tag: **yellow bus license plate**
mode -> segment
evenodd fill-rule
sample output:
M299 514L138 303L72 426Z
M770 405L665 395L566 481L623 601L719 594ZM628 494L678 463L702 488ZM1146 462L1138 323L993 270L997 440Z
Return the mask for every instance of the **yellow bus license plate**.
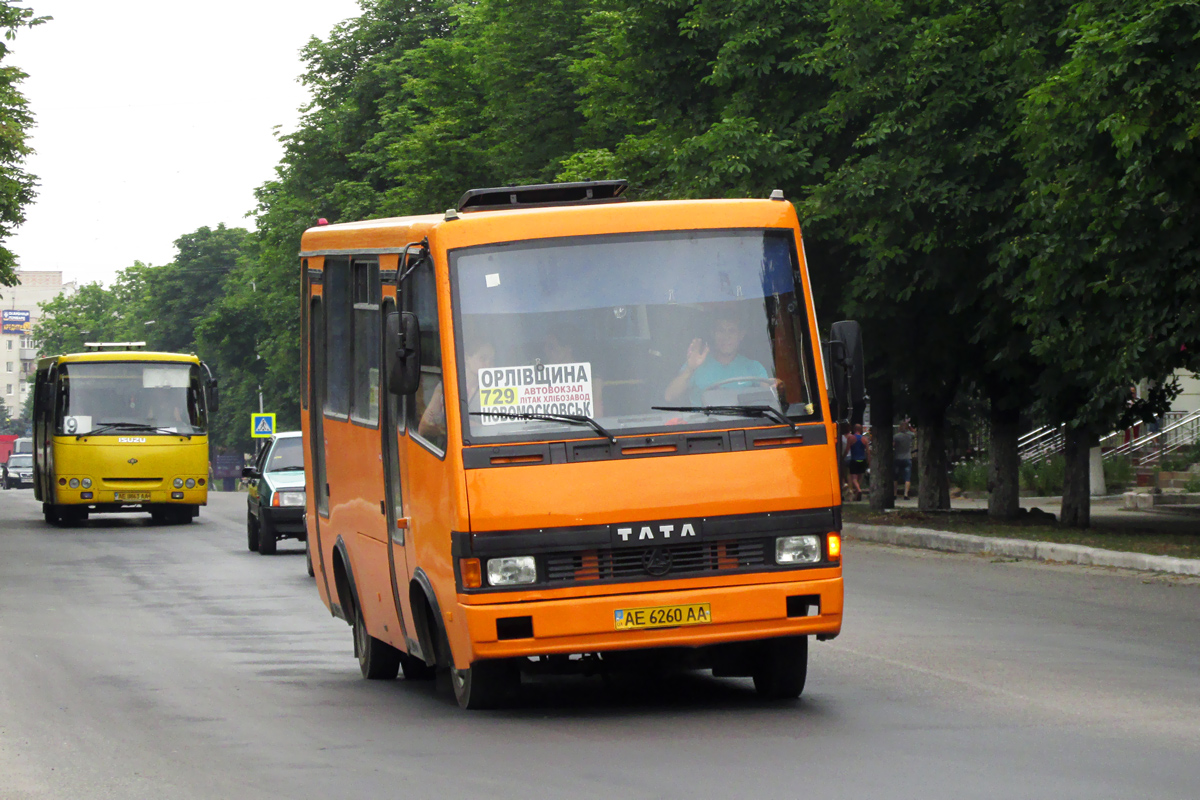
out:
M619 609L615 611L615 630L629 630L703 624L712 623L710 603L651 607L630 609Z
M144 502L150 500L150 492L114 492L116 502Z

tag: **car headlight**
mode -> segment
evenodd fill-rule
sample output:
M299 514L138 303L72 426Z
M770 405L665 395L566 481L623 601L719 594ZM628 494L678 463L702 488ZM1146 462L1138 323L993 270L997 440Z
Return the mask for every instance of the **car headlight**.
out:
M196 484L195 479L190 478L185 481L186 488L190 489L195 488Z
M821 537L817 535L803 535L799 536L778 537L776 541L776 564L813 563L820 562L822 557Z
M293 507L304 506L306 498L305 492L301 491L282 491L275 494L273 500L273 505L284 507Z
M489 586L499 586L535 583L537 579L536 561L533 556L490 558L487 563L487 574Z
M80 487L80 483L79 479L73 478L69 480L69 488L76 489Z
M183 478L176 478L173 482L174 488L179 489L183 487Z
M89 478L84 478L81 482L82 488L88 489L92 487L92 480Z

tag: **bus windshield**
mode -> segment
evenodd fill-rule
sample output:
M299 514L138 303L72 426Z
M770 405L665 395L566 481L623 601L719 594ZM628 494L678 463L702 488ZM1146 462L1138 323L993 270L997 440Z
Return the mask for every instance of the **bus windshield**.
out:
M677 426L748 427L819 418L807 318L794 239L790 231L758 230L689 231L583 237L470 248L451 255L458 331L459 394L463 401L464 439L470 442L598 435L581 421L599 422L607 432L631 433Z
M115 435L124 430L146 435L199 434L205 431L207 423L202 382L198 365L185 363L140 362L87 362L63 364L59 372L59 405L56 411L56 430L59 435L79 435L101 431Z

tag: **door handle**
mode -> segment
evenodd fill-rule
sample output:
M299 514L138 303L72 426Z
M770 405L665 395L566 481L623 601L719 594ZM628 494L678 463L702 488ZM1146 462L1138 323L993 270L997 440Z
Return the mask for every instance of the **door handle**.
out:
M386 515L386 511L385 502L386 501L382 500L380 502L380 509L381 515Z

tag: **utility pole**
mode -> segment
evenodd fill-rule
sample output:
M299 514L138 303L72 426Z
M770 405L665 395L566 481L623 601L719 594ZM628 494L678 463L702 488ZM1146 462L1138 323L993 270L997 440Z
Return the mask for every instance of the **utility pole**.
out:
M261 383L258 383L258 396L259 412L264 413L263 395L262 394ZM251 282L252 288L252 292L256 294L256 283L252 278ZM261 356L257 351L257 341L256 343L256 361L261 360Z

